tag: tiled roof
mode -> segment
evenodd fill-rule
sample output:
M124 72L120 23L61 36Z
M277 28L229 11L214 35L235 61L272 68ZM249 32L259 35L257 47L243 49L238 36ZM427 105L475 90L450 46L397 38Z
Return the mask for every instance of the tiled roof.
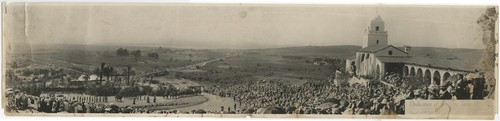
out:
M458 70L465 71L473 71L479 68L479 60L477 61L464 60L452 59L437 58L429 57L415 56L410 58L407 62L408 64L412 64L424 66L436 67L446 69Z
M479 67L478 65L478 61L457 60L446 59L440 58L424 57L420 56L408 57L387 57L383 56L385 57L376 57L378 60L384 63L402 63L418 65L423 66L429 66L434 68L438 68L454 70L465 71L473 71Z
M380 50L382 50L386 48L391 47L390 45L381 45L377 46L370 46L363 48L357 51L362 52L376 52Z
M404 53L406 53L406 52L399 48L395 47L391 45L381 45L377 46L370 46L363 48L357 51L360 52L366 52L373 53L377 52L381 50L383 50L390 47L394 48Z
M482 54L483 50L477 49L451 49L443 48L421 47L415 47L407 54L411 55L408 57L404 57L382 56L376 56L376 58L382 62L387 63L402 63L418 65L423 66L429 66L435 68L447 69L463 71L473 71L480 68L480 61L483 55ZM374 53L387 48L392 47L402 51L402 48L398 48L391 45L387 45L383 46L373 46L362 48L356 52L365 52Z

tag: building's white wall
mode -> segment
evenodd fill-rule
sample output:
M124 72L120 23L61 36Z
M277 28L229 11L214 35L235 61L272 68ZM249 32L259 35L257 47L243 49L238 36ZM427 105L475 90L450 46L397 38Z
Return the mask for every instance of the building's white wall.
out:
M358 56L359 55L365 54L365 57L362 62L361 59L362 56L359 56L360 58L355 59L359 61L359 62L356 73L359 75L364 76L374 76L375 73L377 68L376 69L377 65L379 65L381 69L383 68L380 62L376 58L374 54L370 53L357 52ZM368 54L368 58L367 56Z
M356 52L355 64L356 68L356 73L358 73L360 67L360 63L361 59L360 60L362 53L360 52Z
M368 34L367 34L363 36L362 47L363 48L368 46L368 36L369 38Z
M367 31L366 29L364 39L362 45L364 47L380 45L388 45L388 34L386 30L385 29L385 25L383 21L380 17L381 16L377 16L377 18L373 19L368 25ZM378 27L379 29L377 30L376 28ZM378 39L378 44L377 42Z
M379 75L380 75L380 79L384 79L385 75L385 71L386 73L385 68L385 64L381 62L381 61L377 59L376 62L376 64L380 66L380 70Z
M382 45L388 45L388 36L385 34L371 34L373 33L365 35L364 39L366 39L363 42L363 47L373 46ZM379 40L379 42L377 45L377 40Z
M382 21L371 21L369 25L369 30L372 31L376 31L376 27L378 26L379 27L379 31L385 31L385 23Z
M349 71L350 69L351 63L355 60L347 59L346 58L345 65L345 71Z
M346 59L345 63L345 67L346 71L348 71L350 66L351 60L350 59Z

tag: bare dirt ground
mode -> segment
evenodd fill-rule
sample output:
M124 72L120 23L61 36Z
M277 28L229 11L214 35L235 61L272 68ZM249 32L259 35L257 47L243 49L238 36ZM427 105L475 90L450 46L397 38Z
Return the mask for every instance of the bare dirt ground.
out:
M233 108L236 103L232 98L221 97L206 93L203 93L202 96L208 99L206 102L196 105L169 109L172 110L185 111L189 111L201 109L208 111L220 111L222 105L225 109L223 110L227 111L227 108L230 107L232 112L234 110ZM239 108L238 106L237 109Z

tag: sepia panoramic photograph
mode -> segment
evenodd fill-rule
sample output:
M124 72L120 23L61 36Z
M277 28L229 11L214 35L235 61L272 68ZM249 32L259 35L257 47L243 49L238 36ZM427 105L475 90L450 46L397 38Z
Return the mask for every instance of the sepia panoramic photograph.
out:
M7 116L161 116L210 117L258 117L297 118L306 117L335 118L391 118L456 119L493 119L497 111L497 76L498 6L432 5L290 5L244 4L168 4L122 3L2 3L3 42L2 59L2 108Z

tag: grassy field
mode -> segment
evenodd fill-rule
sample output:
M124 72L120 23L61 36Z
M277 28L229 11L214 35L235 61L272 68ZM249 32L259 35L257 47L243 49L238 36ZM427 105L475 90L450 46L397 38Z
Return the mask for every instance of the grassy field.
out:
M295 83L301 83L306 80L323 80L331 76L337 67L330 65L315 65L305 60L311 60L311 58L288 58L281 56L273 55L251 54L244 54L238 56L232 57L222 61L214 62L200 68L200 70L204 70L205 72L182 73L178 72L174 74L180 77L195 80L200 83L209 84L226 84L248 82L263 80L280 80L289 81Z
M152 71L156 68L165 68L182 66L197 63L211 59L225 56L226 52L222 50L204 50L182 49L173 49L166 51L157 51L157 47L125 47L111 46L73 45L67 45L63 46L55 46L50 49L47 47L32 48L33 52L28 56L24 56L24 59L28 59L40 64L51 64L65 67L78 68L87 70L91 70L99 66L103 62L114 67L123 68L130 64L136 71L142 72L147 71ZM115 51L119 48L126 48L130 52L136 50L141 50L141 57L134 57L133 55L125 56L118 56ZM146 55L151 52L159 52L159 59L154 59ZM17 61L18 60L23 58L16 57Z

